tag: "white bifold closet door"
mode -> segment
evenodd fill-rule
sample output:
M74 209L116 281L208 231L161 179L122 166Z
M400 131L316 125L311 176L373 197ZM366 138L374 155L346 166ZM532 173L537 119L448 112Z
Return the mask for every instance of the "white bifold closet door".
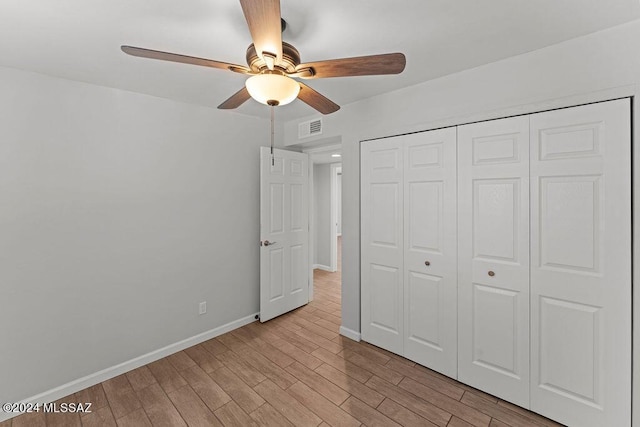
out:
M630 100L614 101L531 115L531 409L568 425L583 426L630 426L631 414L631 191Z
M452 377L456 377L457 331L456 246L456 128L449 128L366 142L362 144L361 184L362 210L362 336L364 340L397 353Z
M454 378L457 376L457 296L456 221L456 128L438 130L408 135L400 137L404 144L404 292L404 356L425 366Z
M631 426L632 295L631 290L631 100L624 99L366 142L362 144L361 169L362 339L455 378L462 382L573 427Z
M361 161L361 207L362 211L361 236L361 301L362 339L398 354L403 354L403 338L404 334L403 319L403 207L403 164L402 145L395 137L362 144Z
M458 323L458 379L463 382L526 408L529 408L529 118L525 116L478 123L458 127Z

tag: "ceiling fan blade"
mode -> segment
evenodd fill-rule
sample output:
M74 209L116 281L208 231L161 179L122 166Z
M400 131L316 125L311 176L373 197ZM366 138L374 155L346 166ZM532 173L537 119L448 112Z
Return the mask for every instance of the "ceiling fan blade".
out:
M235 109L241 105L251 97L246 87L244 87L218 106L217 108L222 109Z
M273 64L280 64L282 61L282 46L280 0L240 0L241 6L251 34L256 51L259 57L265 60L271 69L273 69ZM266 59L264 53L268 54ZM269 57L274 58L269 61Z
M296 67L296 71L303 71L306 69L311 69L312 73L301 74L300 78L318 78L337 77L398 74L404 70L406 63L405 55L401 53L391 53L385 54L329 60L301 64Z
M162 60L195 65L228 70L244 74L254 74L254 72L245 66L233 64L212 60L160 51L136 47L129 46L121 46L122 51L130 55L139 57Z
M310 87L304 84L305 83L298 82L300 85L300 91L298 95L298 98L310 106L318 111L323 114L329 114L339 110L340 106L336 104Z

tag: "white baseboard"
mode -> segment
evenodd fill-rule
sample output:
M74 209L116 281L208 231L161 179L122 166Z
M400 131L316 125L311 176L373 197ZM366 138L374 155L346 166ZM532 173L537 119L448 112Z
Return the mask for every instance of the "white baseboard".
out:
M341 325L339 331L340 335L344 336L357 342L361 341L361 333L342 326Z
M314 264L313 267L313 269L318 269L330 272L334 272L336 271L330 268L332 267L324 265L320 264Z
M86 376L29 398L22 400L21 403L47 403L52 402L127 372L208 340L253 322L259 313L256 313L249 316L230 322L226 324L148 353L130 360ZM0 422L19 415L19 413L6 413L0 410Z

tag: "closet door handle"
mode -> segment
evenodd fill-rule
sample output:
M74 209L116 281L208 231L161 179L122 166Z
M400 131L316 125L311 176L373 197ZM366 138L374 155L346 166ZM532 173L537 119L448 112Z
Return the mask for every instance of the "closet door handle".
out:
M488 275L491 277L495 276L495 272L493 271L488 271Z
M430 261L426 260L424 264L426 265L424 266L430 266Z

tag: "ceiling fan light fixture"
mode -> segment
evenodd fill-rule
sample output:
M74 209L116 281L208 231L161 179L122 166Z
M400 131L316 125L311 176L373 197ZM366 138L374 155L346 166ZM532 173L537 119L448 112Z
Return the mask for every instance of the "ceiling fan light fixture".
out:
M246 80L245 86L252 98L261 103L267 105L285 105L296 99L300 90L300 85L294 80L286 76L279 74L272 74L266 73L253 76Z

